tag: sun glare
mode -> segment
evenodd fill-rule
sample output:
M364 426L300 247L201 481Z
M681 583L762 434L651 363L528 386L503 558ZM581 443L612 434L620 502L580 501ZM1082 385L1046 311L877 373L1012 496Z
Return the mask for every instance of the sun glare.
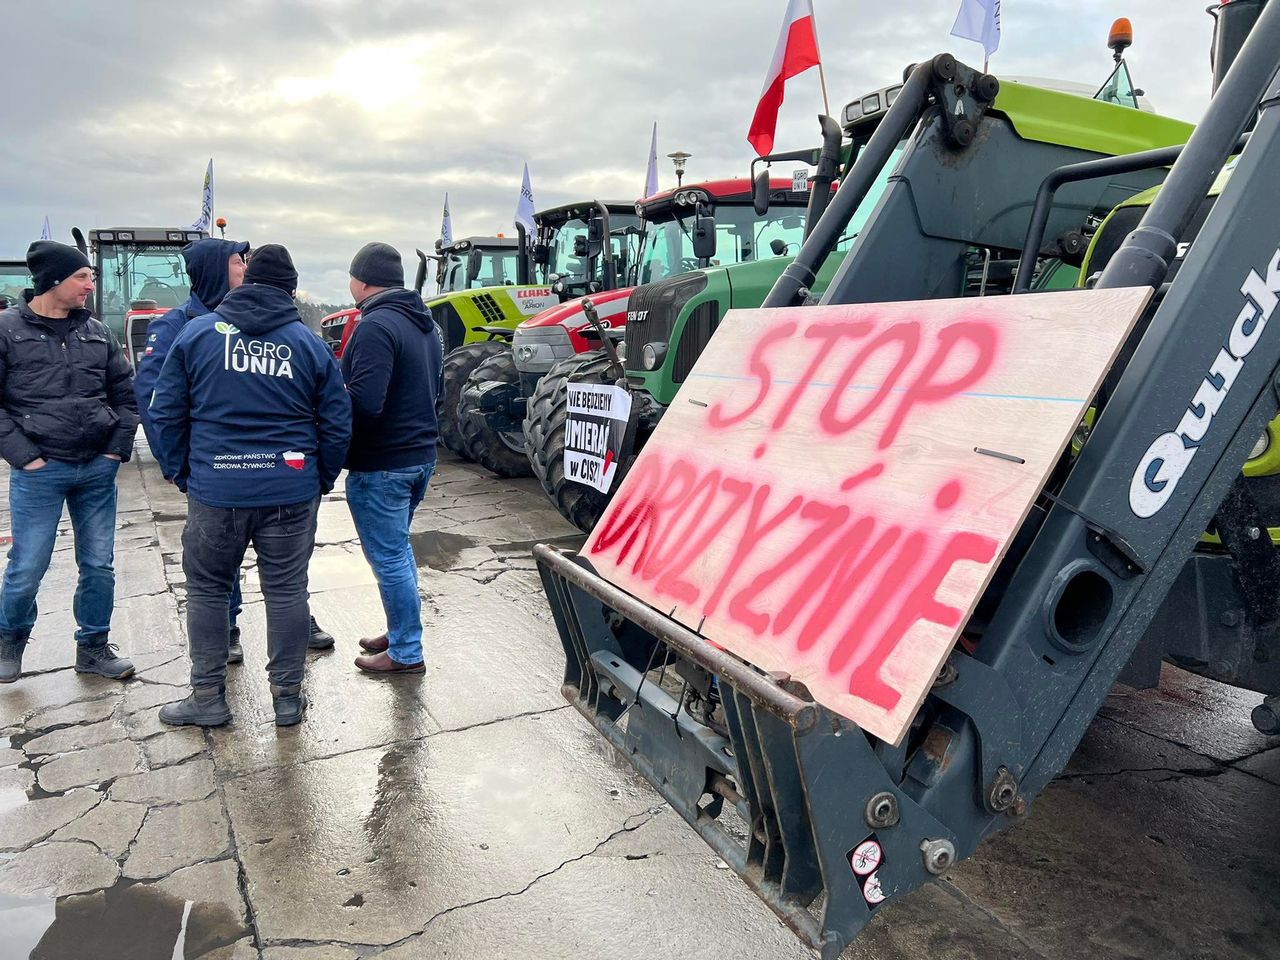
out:
M382 43L362 44L346 51L330 62L326 71L310 75L282 77L276 81L276 90L288 104L293 105L323 97L343 98L366 112L382 112L407 105L419 97L428 81L428 67L433 43L425 38L413 37Z

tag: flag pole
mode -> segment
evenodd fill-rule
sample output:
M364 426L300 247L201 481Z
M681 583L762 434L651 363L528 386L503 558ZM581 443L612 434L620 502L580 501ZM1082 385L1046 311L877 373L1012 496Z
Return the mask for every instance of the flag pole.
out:
M818 66L822 93L824 104L824 115L831 116L824 70L821 56L820 47L818 49ZM818 32L816 22L816 13L811 5L811 12L810 17L812 21L814 35L815 47L818 47Z

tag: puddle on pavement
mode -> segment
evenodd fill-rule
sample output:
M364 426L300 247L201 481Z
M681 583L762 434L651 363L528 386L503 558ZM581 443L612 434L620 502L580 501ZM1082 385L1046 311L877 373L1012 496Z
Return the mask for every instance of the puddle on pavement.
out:
M410 534L409 539L418 565L429 567L436 570L448 570L459 557L463 550L481 545L476 539L443 531L423 531Z
M56 960L89 955L98 960L195 960L215 949L228 946L252 933L226 904L188 901L162 893L152 885L122 879L106 890L53 900L0 894L0 926L4 939L0 955L27 960ZM93 944L91 955L85 952L86 944Z

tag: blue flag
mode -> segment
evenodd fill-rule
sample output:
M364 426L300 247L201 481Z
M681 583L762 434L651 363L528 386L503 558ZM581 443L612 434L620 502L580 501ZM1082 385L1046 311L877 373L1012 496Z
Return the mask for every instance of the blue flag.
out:
M533 237L536 233L536 227L534 217L535 208L527 161L524 165L522 185L514 218L514 225L523 226L527 235Z
M442 224L440 237L442 246L449 246L453 244L453 239L448 194L446 193L444 199L444 204Z
M654 122L645 184L644 197L650 197L657 193L659 188L657 166L657 122Z
M213 161L211 157L208 164L203 186L202 207L200 218L192 225L192 229L208 232L212 226L214 205L213 196Z
M951 30L951 35L962 39L966 39L982 44L987 60L998 50L1001 36L1001 0L962 0L960 9Z

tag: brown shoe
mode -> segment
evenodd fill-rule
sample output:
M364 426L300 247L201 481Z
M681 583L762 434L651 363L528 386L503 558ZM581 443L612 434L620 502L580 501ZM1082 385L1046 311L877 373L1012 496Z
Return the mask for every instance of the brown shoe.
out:
M359 669L367 673L384 674L418 674L425 673L425 665L423 661L412 664L401 664L395 661L385 652L357 657L354 662Z
M359 640L359 646L370 653L380 653L385 652L388 648L389 642L386 634L371 638L363 638Z

